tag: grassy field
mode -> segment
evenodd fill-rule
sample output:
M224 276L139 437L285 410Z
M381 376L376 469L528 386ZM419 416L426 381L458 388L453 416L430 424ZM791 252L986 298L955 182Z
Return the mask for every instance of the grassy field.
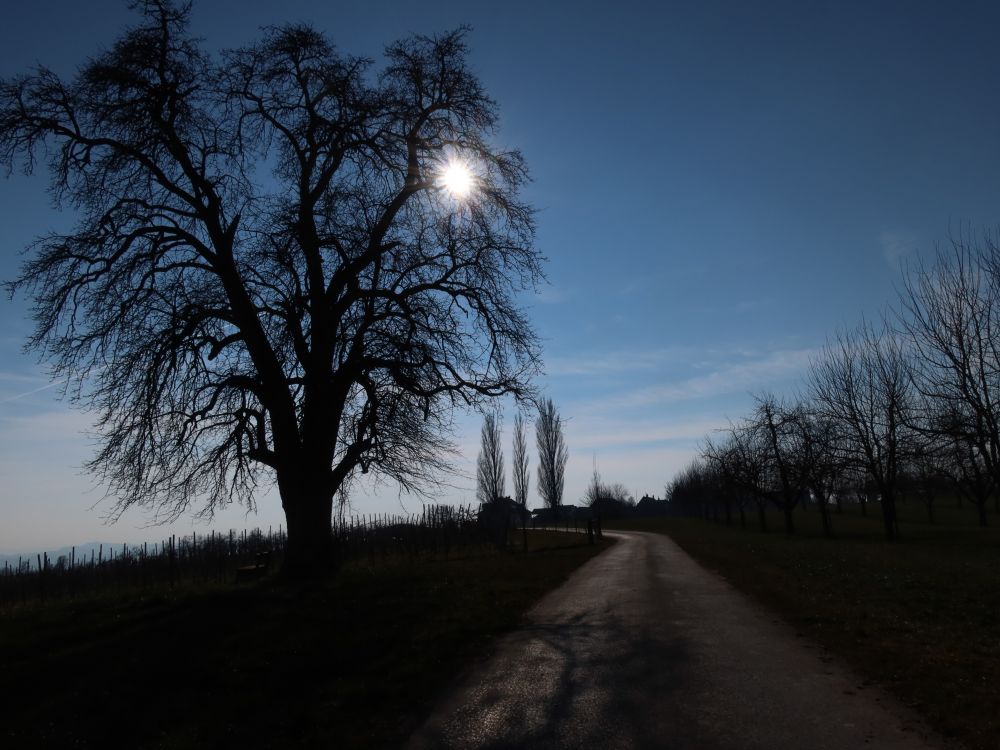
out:
M994 528L978 529L972 509L940 508L938 525L926 524L924 510L914 505L901 507L901 540L887 544L882 537L877 504L863 518L855 508L833 518L837 539L822 539L818 512L814 508L797 514L798 535L787 537L777 513L770 520L771 533L763 534L756 530L755 518L749 516L747 530L703 520L671 519L619 523L618 528L636 528L667 533L695 558L790 621L801 634L828 647L865 676L890 690L927 718L934 728L976 750L1000 748L1000 560L1000 518L991 517Z
M526 608L609 542L587 545L585 535L533 531L527 554L483 550L446 560L389 560L348 566L325 588L295 593L266 580L249 587L219 587L153 596L108 597L0 611L0 665L5 683L0 708L0 747L264 748L309 747L397 747L454 677L467 665L488 654L495 636L515 626Z

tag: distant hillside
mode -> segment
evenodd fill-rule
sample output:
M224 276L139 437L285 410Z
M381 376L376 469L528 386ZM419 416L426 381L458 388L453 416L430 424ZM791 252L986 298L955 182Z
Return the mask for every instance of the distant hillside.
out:
M19 560L28 560L32 569L37 569L38 565L37 560L40 555L47 554L50 566L54 564L64 555L68 562L74 552L74 548L69 546L56 549L31 552L0 554L0 569L4 568L4 562L15 568ZM75 561L80 562L85 559L89 560L92 554L97 557L103 554L105 560L109 555L110 550L114 549L117 553L121 551L123 545L106 542L88 542L75 546ZM150 552L153 544L149 544Z

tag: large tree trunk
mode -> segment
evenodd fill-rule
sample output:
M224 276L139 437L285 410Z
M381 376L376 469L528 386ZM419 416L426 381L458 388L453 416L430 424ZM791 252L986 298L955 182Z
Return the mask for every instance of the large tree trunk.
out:
M817 506L820 512L823 531L826 538L833 538L832 523L830 516L829 499L827 495L821 492L816 492L817 502Z
M791 535L795 534L795 527L793 515L793 508L786 504L783 508L783 514L784 512L786 534Z
M988 518L986 509L987 503L986 499L984 497L979 503L978 501L977 506L979 525L984 528L988 526Z
M334 493L300 476L282 477L279 472L278 484L287 523L288 537L284 561L281 572L282 578L293 581L317 580L329 576L335 569L338 561L332 533L331 523Z
M823 530L825 538L832 538L833 534L829 508L824 505L820 508Z
M881 501L884 529L887 540L891 541L898 538L899 534L895 500L893 495L883 492L881 497Z
M761 532L766 533L768 529L767 528L766 515L765 510L763 504L757 503L758 514L758 518L759 528Z

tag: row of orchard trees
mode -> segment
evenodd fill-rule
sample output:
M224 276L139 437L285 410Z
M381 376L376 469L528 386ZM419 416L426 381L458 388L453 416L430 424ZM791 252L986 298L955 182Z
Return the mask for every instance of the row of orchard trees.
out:
M957 237L929 263L919 263L906 271L897 303L878 323L867 321L837 335L811 364L800 396L785 400L767 392L756 397L752 414L732 424L723 435L705 440L703 454L671 483L670 499L689 513L709 502L721 503L727 518L755 511L766 530L765 508L772 505L783 511L787 532L794 532L794 508L811 498L817 503L826 535L833 535L830 507L849 498L862 503L878 499L887 539L898 537L897 504L904 490L926 504L929 520L934 520L934 502L944 492L952 492L976 506L980 525L987 526L987 507L1000 481L1000 246L994 233Z

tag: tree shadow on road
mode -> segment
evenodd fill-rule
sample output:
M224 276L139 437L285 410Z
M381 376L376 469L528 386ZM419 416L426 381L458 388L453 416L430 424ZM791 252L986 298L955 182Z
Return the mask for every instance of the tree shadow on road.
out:
M505 748L556 747L644 748L663 747L668 736L670 747L698 746L694 736L681 736L694 730L690 721L676 721L688 696L690 658L680 643L643 625L631 626L611 611L580 613L563 619L535 621L503 641L492 661L470 678L449 703L412 739L410 747L472 747L494 750Z

